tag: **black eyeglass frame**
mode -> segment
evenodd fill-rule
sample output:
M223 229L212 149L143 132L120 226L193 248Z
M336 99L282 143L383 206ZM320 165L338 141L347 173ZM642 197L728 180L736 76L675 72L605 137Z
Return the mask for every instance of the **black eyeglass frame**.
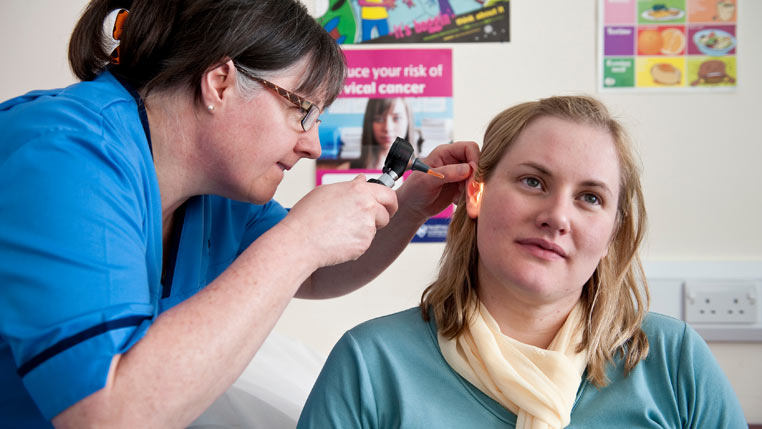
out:
M306 132L310 130L315 124L319 122L320 109L317 105L267 80L254 76L239 68L237 68L241 73L265 86L301 109L305 113L300 122L302 129Z

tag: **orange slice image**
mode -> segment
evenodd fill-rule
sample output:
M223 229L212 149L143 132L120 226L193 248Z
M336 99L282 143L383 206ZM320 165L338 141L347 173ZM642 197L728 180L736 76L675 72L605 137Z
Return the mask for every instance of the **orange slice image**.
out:
M661 37L662 41L661 46L661 53L668 55L676 55L681 53L685 46L685 36L681 31L675 28L666 28L661 33Z

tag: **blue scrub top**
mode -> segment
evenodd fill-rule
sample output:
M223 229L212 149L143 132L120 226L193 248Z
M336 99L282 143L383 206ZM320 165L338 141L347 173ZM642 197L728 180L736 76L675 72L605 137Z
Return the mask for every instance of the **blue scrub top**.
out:
M196 293L223 271L255 239L287 215L285 209L274 200L264 205L252 205L214 196L197 196L186 202L184 220L177 241L176 261L164 270L174 274L162 284L162 227L160 195L147 132L141 123L140 101L108 71L92 81L79 83L63 89L32 92L0 104L0 184L0 317L0 422L10 427L50 427L49 420L76 402L105 386L111 359L134 345L145 333L157 315Z

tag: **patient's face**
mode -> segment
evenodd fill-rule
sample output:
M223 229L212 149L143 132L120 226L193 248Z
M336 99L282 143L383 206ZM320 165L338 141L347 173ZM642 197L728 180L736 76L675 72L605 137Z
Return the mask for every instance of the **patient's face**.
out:
M483 190L478 202L470 197L468 201L469 216L478 218L477 228L479 257L479 294L482 300L508 299L529 304L568 303L576 302L585 283L591 276L600 260L606 254L615 223L619 190L620 167L613 139L607 131L553 117L540 117L530 123L503 156Z

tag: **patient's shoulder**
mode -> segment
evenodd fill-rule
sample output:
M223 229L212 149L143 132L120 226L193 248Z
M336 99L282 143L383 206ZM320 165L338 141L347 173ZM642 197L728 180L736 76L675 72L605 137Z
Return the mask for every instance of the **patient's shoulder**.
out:
M430 331L429 322L423 320L421 311L419 307L415 307L403 311L371 319L358 325L347 332L355 341L362 342L376 342L380 341L386 344L397 343L408 343L412 341L421 340L425 339L431 336Z
M412 329L418 329L423 325L427 325L427 322L423 320L421 311L419 307L414 307L399 312L374 318L360 324L350 330L350 332L367 334L374 333L386 333L392 330L397 330L408 331Z
M648 313L641 327L649 339L649 361L667 361L675 363L681 358L702 359L709 359L712 354L702 337L686 322L672 317L654 313Z
M685 322L681 320L672 317L657 313L648 313L645 318L642 327L651 344L661 344L677 346L683 342L685 335L689 332L689 328Z
M684 321L659 313L649 312L645 317L642 327L647 334L655 333L659 332L666 333L669 335L683 334L686 328L686 324Z

